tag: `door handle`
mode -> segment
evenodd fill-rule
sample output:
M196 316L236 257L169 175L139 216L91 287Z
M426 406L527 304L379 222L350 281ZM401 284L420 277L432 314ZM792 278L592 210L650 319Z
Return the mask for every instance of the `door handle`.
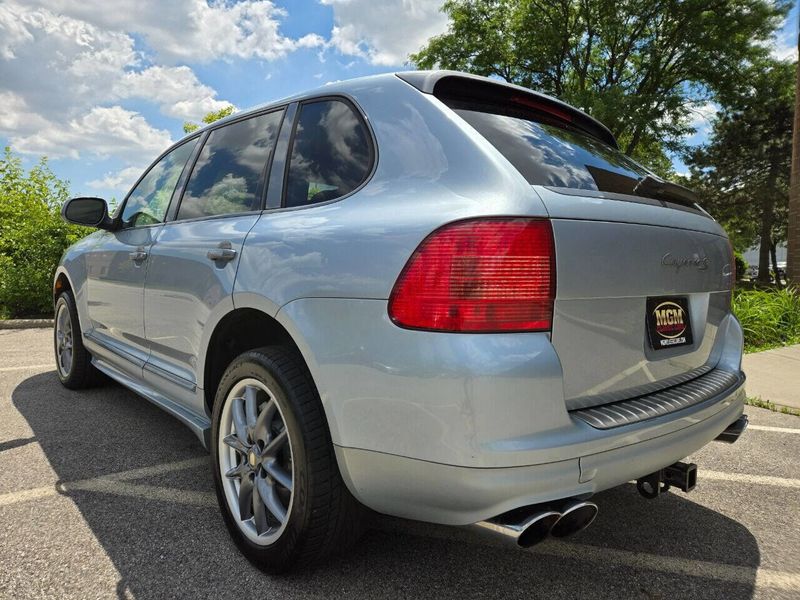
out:
M217 248L208 251L207 255L208 259L217 262L229 262L235 259L237 254L236 250L232 249L230 241L224 241L219 244Z
M148 254L143 248L138 248L137 250L129 253L130 259L136 263L139 263L143 261L147 258Z

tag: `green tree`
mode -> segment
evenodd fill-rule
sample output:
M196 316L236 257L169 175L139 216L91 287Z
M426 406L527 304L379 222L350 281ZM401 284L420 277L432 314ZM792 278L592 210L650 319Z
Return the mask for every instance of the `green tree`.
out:
M47 314L52 311L52 283L56 266L65 248L87 234L86 228L68 225L60 219L61 204L69 197L68 183L55 177L44 158L26 173L19 158L7 146L0 160L0 317L17 317Z
M788 196L792 147L792 126L794 114L795 63L770 60L756 65L747 72L750 83L737 94L723 98L725 104L715 120L708 143L692 151L688 157L692 175L690 185L701 192L705 206L725 226L739 249L745 249L760 241L759 281L770 282L769 263L771 258L775 269L775 245L786 240Z
M234 113L236 109L233 105L229 105L217 111L212 111L208 113L201 119L204 124L209 124L228 116ZM188 121L183 124L183 131L188 134L198 129L200 125L190 121Z
M478 0L448 0L442 8L449 18L449 31L432 39L411 59L418 67L455 69L493 77L551 94L588 112L608 126L617 137L623 150L658 170L670 169L664 152L681 150L683 137L690 132L689 117L692 108L737 88L742 82L743 67L769 54L765 43L781 23L791 4L786 0Z

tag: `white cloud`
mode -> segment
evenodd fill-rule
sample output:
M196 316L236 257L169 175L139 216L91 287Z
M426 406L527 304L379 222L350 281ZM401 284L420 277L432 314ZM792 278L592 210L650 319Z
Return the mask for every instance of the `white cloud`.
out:
M102 178L89 181L87 184L90 188L97 189L118 191L122 193L127 192L142 173L144 169L139 167L127 167L118 171L105 173Z
M695 131L689 138L705 138L711 130L713 121L720 109L718 105L712 102L701 104L689 108L690 111L689 124Z
M134 97L148 99L159 104L163 114L174 118L199 120L208 112L220 110L231 103L216 99L216 91L200 82L192 70L186 66L173 67L153 66L141 71L126 72L116 83L113 91L120 98L130 98Z
M332 6L334 13L334 23L329 44L343 54L361 57L376 65L393 66L405 64L409 54L418 51L430 37L446 31L447 18L440 10L443 0L402 0L398 2L376 2L372 0L320 0L324 4Z
M219 99L214 89L202 83L188 66L148 65L148 58L137 49L134 39L127 32L109 30L69 14L58 13L45 8L20 4L14 0L5 0L0 5L0 110L0 134L8 137L17 151L74 159L85 155L114 156L128 163L140 163L151 158L172 141L167 130L153 128L142 115L119 106L119 102L128 99L142 99L157 106L163 114L181 120L198 120L209 111L218 110L229 103ZM115 11L105 8L106 13Z
M105 0L29 0L56 12L108 29L140 34L161 60L166 62L207 61L223 58L258 58L271 61L299 48L318 47L325 43L319 35L311 34L295 39L280 34L280 21L287 13L268 0L244 0L236 3L223 0L124 0Z
M798 56L798 49L796 39L793 39L788 36L784 36L775 39L770 48L771 53L773 57L779 60L796 60Z
M87 113L64 124L49 123L34 133L27 135L11 137L11 145L19 152L34 154L44 154L54 158L64 157L77 159L86 153L103 158L114 156L136 163L142 162L143 154L145 159L155 156L173 142L168 131L154 128L138 113L116 106L111 107L94 107Z

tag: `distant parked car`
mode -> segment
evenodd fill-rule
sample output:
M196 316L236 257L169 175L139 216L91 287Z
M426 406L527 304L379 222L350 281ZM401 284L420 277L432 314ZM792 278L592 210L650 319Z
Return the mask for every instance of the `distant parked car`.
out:
M101 198L76 198L63 206L65 220L101 228L66 251L55 278L55 349L59 378L70 389L84 388L102 371L186 423L211 451L213 474L222 515L236 543L250 560L272 573L316 561L358 539L362 505L382 513L448 525L470 525L523 546L581 531L598 513L591 494L636 479L643 495L653 498L670 487L693 488L696 468L678 461L716 438L734 441L745 427L741 327L730 310L733 254L724 230L697 205L691 191L660 179L622 153L606 127L571 106L523 88L454 72L410 72L337 83L218 121L173 145L146 170L112 217Z
M786 261L777 261L777 273L770 268L770 280L776 280L776 273L779 280L786 282L786 271L787 265ZM747 277L752 280L758 279L759 269L758 264L748 265L747 273Z

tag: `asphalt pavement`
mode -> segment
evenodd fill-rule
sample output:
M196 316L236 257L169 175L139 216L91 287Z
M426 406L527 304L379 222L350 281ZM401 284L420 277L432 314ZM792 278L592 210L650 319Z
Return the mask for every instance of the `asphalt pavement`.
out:
M596 495L600 515L591 527L565 541L550 540L527 551L507 548L465 530L374 516L371 529L356 549L316 569L281 577L270 577L253 568L235 549L224 527L214 497L208 456L187 428L146 401L115 384L77 393L61 387L52 366L51 333L46 330L0 331L0 599L57 598L393 598L582 598L701 599L800 598L800 418L747 407L752 426L735 445L712 443L688 459L699 464L698 486L691 494L669 493L651 502L640 497L631 483Z

